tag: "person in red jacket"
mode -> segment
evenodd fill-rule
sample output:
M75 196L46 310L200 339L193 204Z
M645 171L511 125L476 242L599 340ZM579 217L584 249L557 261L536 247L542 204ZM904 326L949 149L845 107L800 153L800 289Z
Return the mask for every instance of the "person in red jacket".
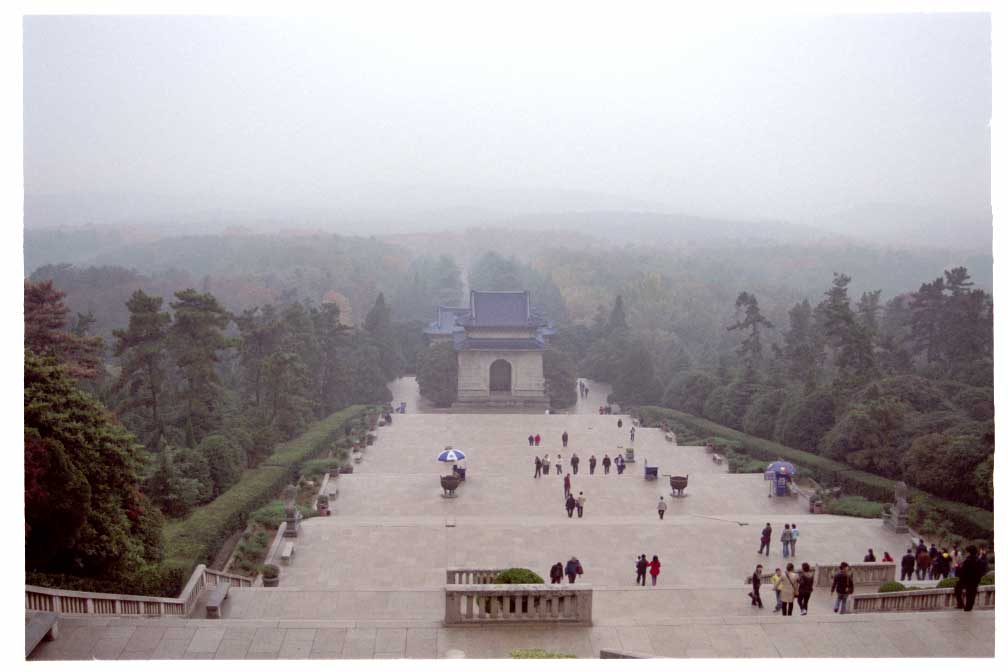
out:
M656 585L657 578L660 572L661 564L656 554L654 555L652 561L648 563L649 570L652 580L652 586Z

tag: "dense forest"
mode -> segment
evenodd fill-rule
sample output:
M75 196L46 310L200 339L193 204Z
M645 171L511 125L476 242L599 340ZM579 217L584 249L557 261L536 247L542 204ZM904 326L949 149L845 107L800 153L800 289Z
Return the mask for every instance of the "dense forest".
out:
M544 357L548 393L555 409L574 403L576 375L612 384L612 401L625 406L662 405L907 483L938 496L990 509L993 501L993 362L989 256L930 250L884 250L840 242L671 241L664 245L616 244L569 232L548 232L537 238L513 231L479 229L383 239L313 234L256 236L245 233L109 242L108 236L70 253L81 237L34 234L26 240L26 257L35 265L25 283L25 432L27 555L32 570L109 578L140 575L160 558L160 525L214 499L311 423L349 405L388 401L387 381L416 372L424 395L435 404L450 405L455 391L450 348L428 348L421 331L439 305L463 305L467 289L530 289L535 304L558 329ZM80 445L109 445L108 454L92 455ZM962 264L980 263L977 281ZM101 549L95 539L116 540Z

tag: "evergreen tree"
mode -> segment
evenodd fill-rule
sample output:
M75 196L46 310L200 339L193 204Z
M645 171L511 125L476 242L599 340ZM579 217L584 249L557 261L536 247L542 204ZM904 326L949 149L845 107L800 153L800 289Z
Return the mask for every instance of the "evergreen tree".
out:
M219 352L233 344L222 333L230 321L230 317L211 294L199 293L192 289L175 293L177 301L170 303L175 312L175 319L169 330L169 346L184 381L183 389L179 393L179 398L184 407L180 418L188 445L194 447L220 423L221 392L216 367L219 361Z
M806 299L796 305L788 312L789 318L789 329L784 335L783 355L787 362L790 376L804 384L806 389L812 389L816 386L818 370L821 354L821 349L818 345L812 319L812 307Z
M128 329L113 331L116 340L114 354L120 358L120 374L112 389L117 392L124 392L125 396L117 407L117 411L125 414L137 409L143 409L145 418L133 424L149 450L157 450L165 433L164 409L165 355L167 328L171 320L169 314L161 311L162 298L150 296L137 289L126 304L130 314Z
M756 296L744 291L738 295L735 303L736 311L744 311L744 317L740 319L736 318L736 322L728 326L727 330L743 329L749 332L736 351L745 365L747 381L753 379L762 361L763 356L759 330L764 327L773 329L773 324L763 316L760 310Z
M626 315L622 295L617 295L615 300L607 322L607 330L610 334L617 331L628 329Z
M433 344L418 357L417 380L421 395L436 405L442 407L450 406L457 398L458 382L458 365L456 352L450 342Z
M114 579L136 571L160 554L160 530L143 528L160 526L160 520L138 487L142 461L141 449L132 436L114 422L107 410L96 400L77 389L67 369L52 358L42 358L26 350L24 373L25 529L26 569Z
M102 340L67 330L67 316L69 310L64 303L65 293L55 288L52 281L36 283L24 280L24 347L37 354L53 356L65 364L69 373L77 378L94 378L99 374L101 367Z

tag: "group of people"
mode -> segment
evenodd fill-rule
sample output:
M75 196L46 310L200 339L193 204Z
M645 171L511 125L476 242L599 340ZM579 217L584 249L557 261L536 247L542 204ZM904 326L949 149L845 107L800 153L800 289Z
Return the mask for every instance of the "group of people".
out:
M780 541L782 544L782 554L784 558L792 557L796 557L796 547L799 534L797 524L791 523L786 525L780 536ZM765 549L766 556L770 556L770 548L773 532L770 522L767 522L761 533L761 544L756 554L763 554Z
M801 615L807 615L809 601L814 585L814 571L806 561L801 566L801 570L796 573L794 563L787 563L784 571L777 567L769 579L777 601L774 611L786 616L792 615L794 603L798 603ZM842 605L846 609L846 596L853 592L853 582L847 583L849 576L845 571L847 566L844 562L835 578L831 593L837 592L838 596L837 608L840 608L841 602L839 597L843 592ZM759 591L764 579L762 564L757 564L751 579L752 588L748 594L751 600L751 605L763 609L763 603Z
M611 467L615 464L618 474L622 474L625 470L627 464L621 452L615 459L610 458L606 452L601 462L604 474L609 474ZM551 461L548 454L534 457L534 478L549 475ZM580 457L573 452L569 460L571 472L576 475L579 471ZM563 459L561 454L557 454L556 459L553 463L556 469L556 475L563 474ZM588 460L589 474L593 476L599 462L593 454Z
M583 574L583 568L580 562L576 557L572 556L566 563L558 562L552 566L549 573L552 584L558 584L562 583L563 576L566 575L570 584L574 584L577 577Z
M635 565L636 571L636 583L641 586L646 586L646 576L649 572L652 580L652 586L656 585L657 579L660 573L661 564L657 555L653 555L652 560L648 561L644 553L637 557Z
M612 405L599 405L599 415L612 415Z
M579 390L579 394L581 398L587 398L589 394L589 389L588 385L583 382L579 380L578 382Z
M901 559L901 580L909 580L915 578L919 580L939 580L952 576L958 576L959 570L966 557L959 549L958 544L953 544L951 551L946 547L938 548L933 542L929 548L921 538L915 547L907 548L906 553ZM977 555L986 561L986 549L980 549Z

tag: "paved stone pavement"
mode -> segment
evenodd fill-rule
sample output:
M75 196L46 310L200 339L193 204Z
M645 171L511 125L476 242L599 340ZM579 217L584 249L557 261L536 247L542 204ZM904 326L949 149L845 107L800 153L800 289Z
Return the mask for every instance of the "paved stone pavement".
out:
M909 539L886 531L880 521L808 514L801 500L771 498L761 475L734 475L712 463L702 447L673 446L655 429L639 429L634 444L638 460L622 475L588 475L587 458L629 446L629 418L593 415L586 405L584 414L558 415L405 414L383 429L352 475L339 476L332 516L304 521L292 565L282 567L280 589L232 589L221 620L62 619L63 637L40 646L33 658L309 658L434 657L458 648L471 657L504 657L512 648L539 648L597 657L599 648L616 648L663 656L993 656L993 612L953 612L839 616L832 613L827 591L815 591L809 616L774 617L768 589L764 589L765 612L750 608L743 579L759 560L770 568L783 565L778 541L767 558L756 554L761 526L769 520L778 536L785 522L799 525L798 560L830 563L860 560L868 547L899 557ZM545 575L550 565L576 554L586 569L583 580L594 587L594 627L516 625L442 628L444 568L527 566ZM534 455L561 453L566 474L572 450L583 459L572 488L587 495L586 517L569 519L562 505L562 476L533 478ZM449 470L434 458L447 444L467 452L468 479L455 499L442 498L437 476ZM640 588L633 583L635 555L659 555L663 564L658 587ZM690 474L685 498L669 498L668 480L644 481L644 460L664 473ZM669 501L666 519L660 522L655 509L659 494ZM412 381L400 378L397 399L407 398ZM530 449L526 436L539 432L545 445ZM559 437L567 429L570 445L564 450ZM605 390L591 383L594 395Z
M657 656L682 657L993 657L994 612L934 612L836 616L831 613L804 617L752 616L742 610L740 615L713 617L682 617L662 619L649 624L598 623L592 627L515 625L442 628L437 621L370 621L225 619L221 621L130 619L61 619L61 638L41 645L30 658L35 660L220 658L224 659L323 658L442 658L452 648L465 652L467 657L504 658L515 648L543 648L552 652L572 653L581 658L597 657L601 648L613 648Z

